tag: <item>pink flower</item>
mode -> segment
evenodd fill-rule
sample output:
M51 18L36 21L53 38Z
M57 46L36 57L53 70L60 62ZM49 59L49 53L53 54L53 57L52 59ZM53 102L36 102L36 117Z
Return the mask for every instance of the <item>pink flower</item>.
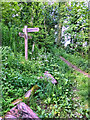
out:
M44 77L41 76L40 78L42 79Z

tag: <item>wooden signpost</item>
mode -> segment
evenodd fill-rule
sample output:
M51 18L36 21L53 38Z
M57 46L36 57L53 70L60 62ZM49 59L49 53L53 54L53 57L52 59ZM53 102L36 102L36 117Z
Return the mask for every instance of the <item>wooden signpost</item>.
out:
M29 34L26 33L31 32L38 32L39 30L39 28L27 28L27 26L25 26L23 30L24 34L19 32L19 36L22 37L26 38L25 39L25 58L27 61L28 57L28 39L31 39L33 37L27 35Z
M19 31L19 36L25 38L25 34L20 32ZM28 39L32 39L32 37L28 35Z

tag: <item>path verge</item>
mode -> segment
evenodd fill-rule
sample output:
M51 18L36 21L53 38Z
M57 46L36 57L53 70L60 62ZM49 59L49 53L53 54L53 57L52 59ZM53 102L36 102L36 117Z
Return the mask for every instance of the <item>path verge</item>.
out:
M90 78L90 74L87 73L83 71L74 65L72 64L64 58L61 56L60 55L61 60L63 60L66 64L74 69L79 72L83 74L89 78Z

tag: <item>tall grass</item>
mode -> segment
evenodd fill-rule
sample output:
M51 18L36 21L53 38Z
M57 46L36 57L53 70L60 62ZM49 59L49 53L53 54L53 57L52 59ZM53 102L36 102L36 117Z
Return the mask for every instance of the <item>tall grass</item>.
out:
M24 38L22 38L19 36L19 32L22 32L22 28L20 28L13 26L10 28L9 29L6 25L2 24L1 23L2 31L2 46L8 46L12 48L10 49L12 49L14 53L21 52L24 54Z

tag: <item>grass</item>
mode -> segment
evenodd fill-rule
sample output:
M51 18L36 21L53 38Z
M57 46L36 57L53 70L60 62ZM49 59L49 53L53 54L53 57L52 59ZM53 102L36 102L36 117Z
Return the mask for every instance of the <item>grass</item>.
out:
M63 57L74 65L75 65L82 70L88 73L89 73L90 70L89 65L88 59L83 58L79 55L74 53L75 54L68 53L62 48L57 49L57 48L52 51L56 51L56 53L55 54Z
M87 96L87 82L86 77L76 72L71 68L66 65L59 57L60 56L62 52L58 50L55 51L50 53L50 52L45 53L44 51L39 51L37 57L32 56L28 61L25 61L23 56L19 53L16 57L9 47L3 47L2 50L2 60L3 64L2 69L2 91L3 95L2 102L2 109L3 107L2 115L4 114L12 108L11 102L17 99L25 94L26 91L30 89L36 84L40 87L39 88L35 93L35 94L31 96L28 103L25 100L25 103L29 105L32 110L41 118L75 118L79 117L82 118L86 118L88 115L88 110L84 107L80 112L79 109L82 105L82 103L84 104L83 99L81 103L78 99L72 100L74 99L76 95L73 90L76 86L79 91L78 94L79 97L79 94L83 96L84 100ZM45 78L41 79L40 80L40 76L44 76L44 71L49 71L57 81L58 83L57 85L53 85L52 83L47 81ZM85 89L85 93L81 91L84 91Z
M76 76L77 86L77 93L80 98L84 104L87 104L88 102L88 80L89 78L81 74L76 72Z

